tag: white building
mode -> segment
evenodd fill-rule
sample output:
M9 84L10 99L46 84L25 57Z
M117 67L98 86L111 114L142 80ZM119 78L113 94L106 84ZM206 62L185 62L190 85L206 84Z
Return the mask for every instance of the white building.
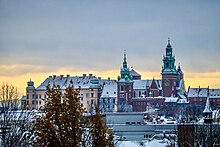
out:
M106 80L103 80L103 87L101 95L99 102L99 107L101 112L116 112L117 110L117 82L115 80L111 80L110 79Z

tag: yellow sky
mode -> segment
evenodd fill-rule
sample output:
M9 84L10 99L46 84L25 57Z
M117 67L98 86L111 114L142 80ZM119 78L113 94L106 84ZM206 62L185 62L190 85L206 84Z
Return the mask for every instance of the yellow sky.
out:
M18 87L19 92L20 90L21 95L25 95L25 89L27 85L27 81L31 80L35 82L35 87L38 87L48 76L56 74L57 75L61 75L61 74L65 75L70 74L71 76L75 76L77 75L79 76L83 74L83 72L72 72L65 70L61 70L54 73L29 73L17 76L0 76L0 82L8 82ZM200 73L185 72L184 76L185 80L186 90L189 86L192 87L205 87L216 88L220 88L220 72ZM94 75L102 77L102 79L106 79L109 77L112 79L116 79L119 74L119 70L112 70L110 71L102 72L90 71L85 74L87 74L91 73ZM152 79L153 77L156 79L161 79L161 77L160 72L152 72L136 71L138 72L142 75L142 79Z

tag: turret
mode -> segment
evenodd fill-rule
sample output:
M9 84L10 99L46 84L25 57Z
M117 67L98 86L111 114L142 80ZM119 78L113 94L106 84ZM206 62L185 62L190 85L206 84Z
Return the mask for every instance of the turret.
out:
M212 110L210 105L209 96L209 89L208 87L208 92L207 96L206 103L203 113L203 114L205 118L204 119L204 123L212 123Z
M30 81L27 82L28 87L27 85L26 90L34 90L35 89L34 84L33 80L32 82L30 78Z

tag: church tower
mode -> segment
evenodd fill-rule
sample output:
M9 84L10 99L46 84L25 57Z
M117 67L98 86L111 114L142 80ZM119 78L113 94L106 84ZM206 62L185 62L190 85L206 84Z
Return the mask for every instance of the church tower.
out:
M118 93L117 91L118 97L118 111L119 111L123 112L132 111L132 103L133 85L133 79L131 75L130 77L130 69L128 67L126 57L126 52L124 52L124 58L123 65L120 72L120 74L122 75L118 76L117 86Z
M172 47L170 43L170 39L168 39L168 43L166 49L166 54L163 58L162 74L162 82L163 96L166 97L176 96L176 82L178 77L178 73L176 69L175 60L175 56L173 54Z

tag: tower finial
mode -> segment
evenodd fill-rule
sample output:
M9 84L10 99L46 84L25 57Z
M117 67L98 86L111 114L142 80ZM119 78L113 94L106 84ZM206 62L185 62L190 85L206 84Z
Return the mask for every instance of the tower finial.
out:
M126 49L124 49L124 62L126 62Z
M170 43L170 37L168 37L168 43Z
M126 68L127 68L126 53L126 48L124 51L124 56L123 67Z

